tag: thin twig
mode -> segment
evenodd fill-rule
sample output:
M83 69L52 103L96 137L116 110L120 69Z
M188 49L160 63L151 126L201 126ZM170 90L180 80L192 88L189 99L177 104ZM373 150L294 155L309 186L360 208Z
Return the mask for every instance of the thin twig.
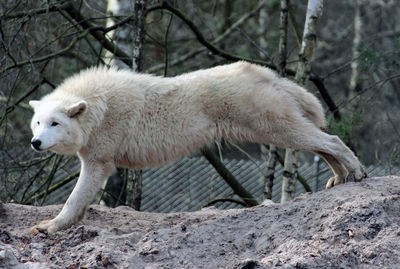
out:
M273 68L274 66L273 64L268 62L250 58L238 56L238 55L231 54L223 50L218 48L206 40L203 35L194 23L179 10L170 5L167 1L163 1L161 5L157 5L150 8L146 10L146 13L156 10L164 9L169 11L181 19L193 32L200 43L209 49L211 53L232 61L240 61L242 60L266 66Z
M269 56L267 51L266 51L257 44L244 30L238 27L238 30L245 38L247 40L260 52L271 62L272 62L272 60L270 56Z
M77 42L79 40L86 36L88 32L86 30L85 32L74 38L67 47L64 48L59 51L40 57L30 59L18 62L7 67L0 71L0 75L1 74L5 72L14 68L20 67L27 64L32 64L34 63L41 62L52 59L56 57L64 55L67 52L74 47L74 46Z
M222 202L227 202L236 203L242 205L243 207L247 207L249 206L245 203L243 201L231 198L218 198L220 199L215 199L207 203L206 205L202 206L202 208L205 207L209 207L215 204L215 203Z
M50 172L45 182L47 182L45 193L40 204L42 206L44 203L48 194L50 193L49 190L49 188L54 178L54 176L58 168L60 163L62 160L63 156L57 155L56 156L54 159L54 161Z
M76 10L72 4L66 6L63 10L65 10L69 16L73 19L84 29L90 32L91 35L106 49L112 53L119 59L123 62L129 66L132 66L132 59L122 49L117 46L111 41L106 38L105 35L90 23L88 21L78 10Z
M24 199L28 191L33 184L37 179L39 175L40 174L41 174L43 170L47 165L50 159L46 159L48 160L44 161L33 177L32 177L26 186L22 196L19 203L24 204Z
M1 117L0 118L0 124L2 124L7 115L13 111L19 104L33 93L44 83L43 79L38 83L30 90L26 93L13 104L9 106L5 109L5 111Z
M79 176L80 172L80 170L79 170L75 172L69 175L69 176L48 188L49 189L41 192L41 193L33 195L24 201L24 203L31 203L39 199L48 193L51 193L58 189L62 187L73 180Z
M212 41L213 44L216 44L223 40L237 28L244 23L250 18L257 14L260 9L265 5L266 1L267 0L264 0L253 10L249 12L250 13L244 15L234 23L219 36ZM171 61L170 61L169 65L176 65L186 61L202 53L207 51L207 48L203 47L200 47L183 55L178 58ZM153 66L146 70L147 73L151 73L155 72L164 68L164 64L160 64Z
M218 48L214 45L206 40L204 36L192 21L188 18L179 10L171 6L168 2L164 0L161 5L157 5L147 9L146 14L152 11L163 9L165 9L171 12L185 22L188 27L192 30L199 42L203 45L212 53L219 56L231 61L247 61L253 63L259 64L270 68L276 70L277 68L273 63L254 59L249 58L231 54L225 51ZM321 94L321 96L325 102L328 106L329 110L333 113L335 118L340 119L340 114L338 108L335 104L324 84L322 79L318 75L310 74L309 80L313 82ZM293 70L287 69L286 71L286 75L294 76L297 73Z
M61 5L52 5L48 7L44 8L33 9L33 10L17 12L9 15L7 13L0 15L0 20L5 20L21 18L26 17L33 17L37 15L50 13L51 12L57 11L57 10L65 8L66 6L70 4L71 3L65 3Z
M168 72L168 38L170 27L172 22L173 16L171 15L167 25L167 28L165 33L164 44L164 77L166 77Z

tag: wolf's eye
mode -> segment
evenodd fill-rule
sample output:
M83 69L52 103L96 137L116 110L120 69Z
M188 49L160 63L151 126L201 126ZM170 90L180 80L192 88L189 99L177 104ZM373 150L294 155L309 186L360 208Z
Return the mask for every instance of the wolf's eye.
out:
M54 121L55 122L52 122L51 126L55 126L59 125L59 123Z
M37 121L37 125L40 125L40 123L41 122Z

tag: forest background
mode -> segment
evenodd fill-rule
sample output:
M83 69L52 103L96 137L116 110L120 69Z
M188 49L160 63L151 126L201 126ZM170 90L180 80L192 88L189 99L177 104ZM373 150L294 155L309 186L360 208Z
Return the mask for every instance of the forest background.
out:
M78 174L73 168L77 161L75 157L60 156L50 153L41 156L30 149L31 132L29 124L33 112L26 103L32 99L37 99L50 92L67 77L90 66L115 64L121 67L162 76L174 76L187 72L243 59L277 69L279 65L281 2L277 0L253 1L236 0L184 1L145 1L141 0L99 1L44 1L15 0L0 2L0 201L43 204L48 192L54 184L53 179L58 170L64 170L67 178L76 178ZM357 154L365 165L399 166L400 160L400 92L399 88L400 82L400 4L395 0L324 1L323 11L319 18L311 72L306 87L320 99L324 106L328 120L327 132L339 135ZM308 0L289 1L288 9L287 46L285 56L287 76L292 79L298 64ZM262 158L263 152L258 145L240 145L253 158ZM242 154L223 144L223 152L234 158ZM140 192L136 185L141 172L129 175L137 181L131 189ZM300 154L300 162L311 161L312 155ZM38 193L43 193L40 200L34 198Z

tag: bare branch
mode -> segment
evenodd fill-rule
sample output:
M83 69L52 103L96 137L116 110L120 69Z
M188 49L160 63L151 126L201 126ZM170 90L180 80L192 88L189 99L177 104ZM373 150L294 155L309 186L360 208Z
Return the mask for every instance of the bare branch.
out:
M206 158L213 166L220 175L228 184L239 197L243 199L243 200L247 205L248 206L254 206L258 205L258 203L256 199L245 189L241 186L241 185L214 153L208 148L203 148L201 151L202 153Z
M236 203L245 207L248 207L248 205L242 201L236 199L228 198L218 198L220 199L215 199L207 203L206 205L202 206L203 207L209 207L219 202L227 202Z
M63 55L73 48L77 41L81 39L87 35L88 33L89 32L85 31L73 39L68 46L64 48L59 51L40 57L30 59L19 62L17 62L7 67L0 71L0 74L12 69L23 66L27 64L31 64L41 62L55 58Z
M213 45L221 41L225 38L230 34L237 28L245 22L250 18L254 16L265 4L267 0L263 0L255 9L244 15L234 23L219 36L212 41ZM171 61L170 61L169 65L176 65L186 61L187 60L194 57L199 54L207 51L207 48L203 47L200 47L183 55L178 58ZM151 73L155 72L163 68L165 64L163 63L153 66L146 70L146 72Z
M218 48L214 45L207 41L196 25L179 10L171 6L168 2L164 0L161 5L157 5L150 8L146 9L146 13L157 10L165 9L169 11L178 17L187 24L194 34L200 43L205 46L208 50L214 54L224 58L231 61L241 61L241 60L262 65L270 68L276 70L277 68L273 63L249 58L231 54L225 51ZM338 108L335 104L328 91L324 85L323 80L319 76L315 75L310 75L309 80L313 82L321 94L321 96L327 105L330 111L334 114L335 118L340 119L340 116ZM286 75L295 76L296 72L294 70L286 69Z
M156 10L164 9L169 11L181 19L193 32L200 43L210 50L211 53L232 61L238 61L242 60L274 68L276 67L273 64L268 62L250 58L240 56L232 54L218 48L206 40L205 38L196 25L179 10L170 5L167 1L163 1L161 5L157 5L147 9L146 13Z
M80 170L78 170L57 183L53 185L46 190L34 195L30 197L25 201L22 203L31 203L41 198L47 194L55 191L78 177L80 173Z
M47 8L42 8L34 9L26 11L17 12L12 14L7 14L7 13L0 15L0 20L5 20L21 18L26 17L31 17L42 14L46 14L50 12L58 11L59 9L63 9L68 5L71 3L65 3L61 5L52 5Z
M11 105L6 108L4 113L0 118L0 124L1 124L6 116L10 113L24 100L37 90L41 85L45 83L49 83L52 85L47 79L44 78L38 83L30 90L15 102L15 103ZM43 72L43 69L42 70Z
M89 31L92 36L106 49L112 53L122 61L129 66L132 66L132 59L121 49L109 40L104 36L104 32L99 31L100 27L95 27L86 19L83 16L79 11L75 9L71 3L64 8L64 9L68 14L70 16L84 29Z

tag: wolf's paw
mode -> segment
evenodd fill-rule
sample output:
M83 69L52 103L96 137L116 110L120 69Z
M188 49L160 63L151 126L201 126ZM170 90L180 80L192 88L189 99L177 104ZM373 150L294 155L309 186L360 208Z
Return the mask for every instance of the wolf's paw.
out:
M330 178L327 183L326 185L326 189L329 189L333 187L334 186L345 183L345 178L337 176Z
M361 167L359 171L355 172L352 172L348 174L346 178L346 182L358 182L363 181L361 180L367 177L367 175L364 169L364 168Z
M58 227L57 226L55 221L54 219L52 220L45 220L41 222L40 223L40 224L33 226L30 230L30 234L33 235L37 235L38 233L51 234L56 232L61 229Z

